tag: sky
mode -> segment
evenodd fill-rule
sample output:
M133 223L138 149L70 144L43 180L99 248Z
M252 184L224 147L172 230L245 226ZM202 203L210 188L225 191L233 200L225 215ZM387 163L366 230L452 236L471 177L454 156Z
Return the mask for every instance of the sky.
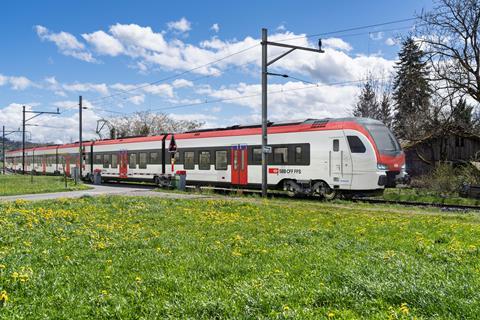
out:
M295 51L271 65L268 72L287 74L289 78L270 76L268 80L268 112L270 121L293 121L311 118L342 117L350 114L364 79L369 74L380 81L387 81L393 71L402 38L415 28L415 15L432 7L431 1L421 0L387 1L282 1L103 1L0 1L0 123L8 130L16 130L21 126L22 106L34 111L60 111L59 115L42 115L28 122L28 139L37 142L65 143L78 140L78 101L80 94L87 109L83 113L84 139L95 139L97 120L129 115L136 111L163 112L176 119L203 121L206 127L221 127L230 125L259 123L261 116L260 77L261 48L260 44L261 28L268 28L269 40L314 48L318 48L318 39L322 38L324 53ZM268 57L272 59L284 52L284 48L268 47ZM374 27L356 28L400 20L404 21ZM10 138L19 140L20 134L10 134Z

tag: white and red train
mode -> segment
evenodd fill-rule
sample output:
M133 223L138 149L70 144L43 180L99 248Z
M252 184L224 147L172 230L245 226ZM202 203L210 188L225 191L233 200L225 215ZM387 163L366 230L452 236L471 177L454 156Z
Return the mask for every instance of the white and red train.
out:
M382 192L385 187L395 186L396 180L406 178L404 153L391 131L379 121L362 118L343 118L339 119L310 119L302 122L270 124L268 128L269 145L272 150L268 155L268 185L295 193L332 197L338 193L359 195ZM88 180L96 172L100 172L103 180L124 180L153 181L160 185L179 170L186 171L187 184L230 187L259 188L261 184L261 125L249 126L236 126L218 129L208 129L176 134L92 141L84 142L83 175ZM71 174L73 168L79 166L79 144L68 144L26 149L25 171L41 174ZM22 171L22 150L6 152L7 169ZM168 152L173 135L177 152Z

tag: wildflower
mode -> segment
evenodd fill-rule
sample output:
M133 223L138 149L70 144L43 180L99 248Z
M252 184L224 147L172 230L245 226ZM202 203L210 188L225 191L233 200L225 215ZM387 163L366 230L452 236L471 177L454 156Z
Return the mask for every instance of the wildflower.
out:
M0 269L5 269L6 267L4 264L0 264Z
M102 290L100 291L101 295L107 295L108 293L108 291L106 290Z
M403 314L408 315L409 313L409 309L407 305L407 303L402 303L400 309L400 310Z
M285 311L289 311L290 309L288 305L284 305L286 306L283 306L283 310Z
M17 272L13 272L12 274L12 278L15 280L19 277L19 273Z
M332 318L336 315L332 312L329 312L327 315L330 320Z
M6 291L4 290L3 289L0 293L0 302L3 304L5 304L8 300L9 299Z
M137 282L141 282L142 279L138 276L135 278L136 283Z

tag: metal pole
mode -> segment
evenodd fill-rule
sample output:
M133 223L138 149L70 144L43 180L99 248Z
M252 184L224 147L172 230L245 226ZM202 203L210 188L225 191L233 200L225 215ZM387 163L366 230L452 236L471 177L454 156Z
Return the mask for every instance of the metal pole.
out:
M79 96L79 163L79 177L81 180L82 176L83 154L83 150L82 131L82 112L83 108L82 103L82 96Z
M23 106L23 113L22 130L22 174L25 174L25 106Z
M3 166L3 173L5 176L5 158L6 160L5 153L5 126L3 126L2 129L2 150Z
M267 80L267 29L262 27L262 197L266 197L268 185L267 180L267 156L266 149L268 141L267 138Z

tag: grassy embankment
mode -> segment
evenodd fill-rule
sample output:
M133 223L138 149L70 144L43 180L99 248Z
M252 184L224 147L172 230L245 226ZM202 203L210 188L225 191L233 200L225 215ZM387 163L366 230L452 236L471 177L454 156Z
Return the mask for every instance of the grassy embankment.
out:
M67 179L67 187L65 187L64 176L40 176L20 175L0 175L0 196L43 193L80 190L90 189L90 187L80 183L76 185L71 179Z
M66 318L81 319L236 318L367 319L476 318L480 311L480 218L477 214L447 215L434 211L409 212L416 209L398 209L376 206L285 201L172 200L153 198L101 197L29 203L21 201L0 204L0 319Z
M457 193L443 194L437 192L425 189L411 188L394 188L392 189L386 189L382 198L386 200L405 201L409 201L431 203L449 204L462 205L467 205L480 206L480 199L466 198L460 197Z

